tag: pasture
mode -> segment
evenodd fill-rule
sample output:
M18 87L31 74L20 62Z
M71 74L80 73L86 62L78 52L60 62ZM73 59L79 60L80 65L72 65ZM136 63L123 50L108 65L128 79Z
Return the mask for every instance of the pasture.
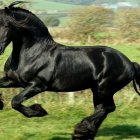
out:
M64 93L59 94L55 93L43 93L29 100L24 104L28 105L34 103L34 102L42 104L44 108L48 111L49 115L45 117L41 118L33 118L29 119L25 117L19 113L11 109L10 102L13 96L22 89L0 89L0 92L3 93L4 98L5 106L4 110L0 112L0 140L9 140L10 138L13 140L70 140L75 124L79 122L82 118L92 114L93 110L92 101L92 95L90 90L83 91L75 94L75 100L74 104L69 104L68 99L68 95ZM122 90L118 92L115 96L115 102L117 107L115 112L111 113L107 118L101 127L99 132L95 140L140 140L140 97L136 94L130 83L129 86ZM111 46L119 50L125 54L133 61L140 62L140 49L139 45L125 45L121 44L123 45L119 45ZM4 55L0 56L0 71L2 72L4 64L11 51L10 45L6 50Z

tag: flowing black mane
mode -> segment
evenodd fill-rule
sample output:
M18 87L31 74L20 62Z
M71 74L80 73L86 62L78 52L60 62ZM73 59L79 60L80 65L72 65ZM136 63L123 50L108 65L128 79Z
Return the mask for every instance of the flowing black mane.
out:
M10 17L8 17L12 25L13 25L17 28L24 28L29 29L35 31L36 29L36 33L40 33L41 36L44 36L42 35L49 37L51 40L52 38L52 37L48 31L47 27L44 24L37 16L28 10L18 7L14 7L14 5L17 5L13 3L13 6L12 4L8 7L5 8L6 13L8 13L8 16Z
M26 18L24 20L20 21L17 21L13 18L15 18L13 14L12 16L11 14L11 19L12 17L15 21L16 24L17 22L17 25L21 25L23 27L27 27L30 21L31 22L35 22L38 27L38 28L42 28L47 29L43 22L34 14L31 12L25 9L23 9L19 7L14 7L10 9L12 12L14 15L14 13L18 13L24 15Z

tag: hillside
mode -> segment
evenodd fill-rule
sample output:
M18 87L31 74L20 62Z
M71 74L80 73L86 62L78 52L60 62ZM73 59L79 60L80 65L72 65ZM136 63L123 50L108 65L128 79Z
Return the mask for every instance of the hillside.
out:
M77 1L73 0L48 0L51 1L58 2L72 4L86 4L84 5L93 4L102 4L107 3L111 5L111 4L115 4L119 2L129 2L133 5L138 4L136 5L140 5L140 0L75 0Z
M138 0L95 0L94 3L97 4L102 4L106 3L111 4L115 4L121 2L129 2L133 5L138 4L140 4L140 1Z
M29 7L32 9L36 10L40 10L43 11L41 10L46 11L56 11L54 10L61 11L67 11L77 7L77 5L70 4L58 2L53 2L53 0L49 1L41 0L36 1L38 0L34 0L30 5Z
M73 0L48 0L51 1L64 3L75 4L85 4L85 5L93 3L95 0L75 0L77 1Z
M29 7L30 8L34 10L53 11L57 10L55 11L68 11L74 8L78 8L80 6L84 5L99 4L105 4L105 3L109 5L111 5L121 2L130 2L131 5L140 5L140 0L75 0L77 1L73 0L33 0Z

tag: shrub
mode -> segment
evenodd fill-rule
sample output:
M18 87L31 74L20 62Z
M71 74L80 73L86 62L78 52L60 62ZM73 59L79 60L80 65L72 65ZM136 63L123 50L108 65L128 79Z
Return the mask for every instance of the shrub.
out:
M57 17L53 16L48 16L44 21L47 26L56 27L54 26L59 26L60 22L60 21Z
M140 11L140 8L123 8L125 9L121 9L117 10L116 15L116 19L115 17L116 29L117 27L120 33L123 38L129 38L131 40L140 38L140 13L139 15Z
M74 36L76 40L79 39L85 39L82 41L86 41L89 37L96 39L96 34L99 32L104 32L106 31L108 27L112 26L113 17L114 13L111 9L103 8L105 7L89 6L85 6L87 7L77 9L77 10L72 11L70 15L71 15L70 31L72 35L73 38Z

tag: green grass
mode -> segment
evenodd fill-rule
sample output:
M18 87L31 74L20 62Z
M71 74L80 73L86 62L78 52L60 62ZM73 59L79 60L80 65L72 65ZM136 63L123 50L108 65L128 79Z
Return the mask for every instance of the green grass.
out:
M131 61L135 61L140 63L140 45L135 45L131 44L131 45L122 44L120 45L115 45L111 46L117 49L126 55Z
M70 18L68 17L61 17L59 18L60 22L60 25L58 26L63 27L67 27L68 26L70 22Z
M4 96L5 108L0 114L0 140L10 140L8 139L17 140L71 140L71 135L73 131L75 125L83 118L93 113L92 96L90 93L90 90L86 90L85 93L79 94L81 93L75 93L75 103L72 105L68 103L68 99L67 94L57 95L59 94L51 93L45 94L41 94L29 100L24 105L30 105L36 102L42 104L44 108L48 111L49 115L45 117L41 118L33 118L29 119L25 117L19 113L10 108L10 102L12 98L15 94L19 93L21 89L20 90L16 89L0 89L0 93L3 93ZM115 112L111 113L103 123L95 140L140 140L140 102L139 98L132 88L128 87L118 92L120 93L115 95L115 100L117 108ZM140 49L139 45L113 45L113 47L119 50L128 56L131 60L135 61L140 62ZM3 66L11 51L10 45L5 51L4 55L0 56L0 63L1 65L0 70L2 72Z
M85 91L89 93L81 93L83 94L75 93L75 103L72 105L68 104L67 101L68 99L67 94L58 95L54 93L42 94L35 97L26 103L26 105L33 104L35 101L42 104L44 108L48 111L49 115L45 117L41 118L32 118L30 119L26 118L19 113L15 111L10 108L10 101L13 95L7 100L5 109L0 113L0 140L9 140L10 137L13 140L71 140L71 136L75 125L83 118L92 114L93 110L92 101L92 97L89 91ZM104 122L100 129L98 134L95 140L140 140L140 115L139 106L140 102L139 99L134 91L126 88L118 93L115 98L117 109L115 112L110 114ZM130 100L133 95L134 98L130 104ZM5 97L9 95L5 95Z

